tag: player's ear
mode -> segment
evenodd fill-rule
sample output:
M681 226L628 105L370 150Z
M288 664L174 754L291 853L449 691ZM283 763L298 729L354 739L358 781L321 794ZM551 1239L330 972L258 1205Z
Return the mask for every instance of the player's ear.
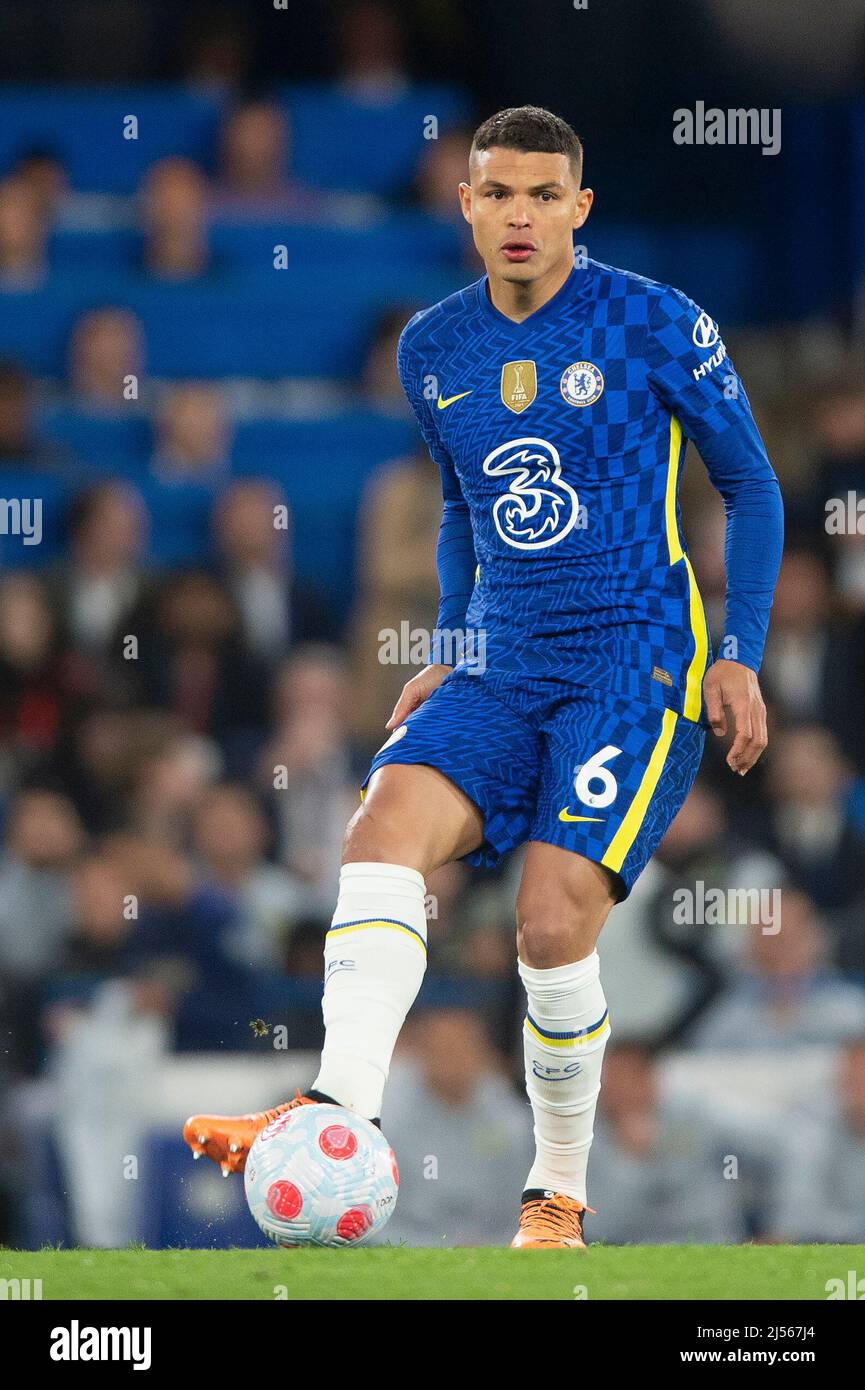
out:
M467 222L471 225L471 185L465 182L461 182L458 189L462 214Z
M587 218L593 202L593 191L589 188L579 189L576 200L573 227L576 229L583 225Z

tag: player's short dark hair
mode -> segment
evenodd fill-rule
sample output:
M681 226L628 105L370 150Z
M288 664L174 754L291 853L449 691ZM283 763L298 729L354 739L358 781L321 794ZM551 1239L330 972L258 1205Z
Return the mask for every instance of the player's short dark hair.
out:
M564 154L569 158L578 184L582 181L583 149L581 140L566 121L543 108L527 105L519 107L503 109L483 122L474 133L471 152L487 150L492 147L501 147L528 152L557 153Z

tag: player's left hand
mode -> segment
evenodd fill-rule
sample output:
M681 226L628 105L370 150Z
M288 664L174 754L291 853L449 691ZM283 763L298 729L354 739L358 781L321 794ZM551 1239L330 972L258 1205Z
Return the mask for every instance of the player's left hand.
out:
M728 732L727 709L732 717L733 741L726 758L729 767L743 777L757 761L767 745L767 727L766 708L762 698L756 673L748 667L733 661L722 659L713 664L705 676L703 690L708 720L716 735L723 738Z

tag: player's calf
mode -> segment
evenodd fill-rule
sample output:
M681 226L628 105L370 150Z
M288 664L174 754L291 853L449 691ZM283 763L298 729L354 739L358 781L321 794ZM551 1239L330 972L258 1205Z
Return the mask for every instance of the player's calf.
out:
M535 841L529 846L516 904L517 944L519 958L536 969L553 968L586 958L594 949L602 927L616 900L615 885L607 870L583 856L553 845Z
M321 1068L314 1087L367 1118L380 1114L383 1093L396 1040L420 988L426 966L427 938L425 873L471 849L482 838L483 826L478 808L446 777L426 765L390 765L374 772L362 810L353 818L347 833L338 902L326 941L323 1009L326 1031Z
M523 1030L526 1088L533 1111L536 1157L526 1181L524 1204L540 1190L585 1206L587 1164L593 1136L594 1113L600 1089L602 1058L610 1030L607 1006L600 980L600 962L594 944L614 901L612 884L603 870L579 855L533 841L527 855L518 902L519 972L528 996Z
M420 988L426 967L427 947L424 876L415 869L394 863L357 862L345 864L341 870L339 898L325 946L325 981L322 1005L326 1030L320 1070L313 1087L333 1097L339 1103L369 1119L379 1115L392 1053L406 1016Z

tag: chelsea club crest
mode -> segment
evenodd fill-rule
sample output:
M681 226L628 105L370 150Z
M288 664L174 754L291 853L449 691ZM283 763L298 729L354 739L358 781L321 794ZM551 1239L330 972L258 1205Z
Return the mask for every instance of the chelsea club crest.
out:
M589 406L598 400L604 389L604 378L597 366L587 361L579 361L569 366L562 375L560 382L560 390L563 397L570 405L583 407Z

